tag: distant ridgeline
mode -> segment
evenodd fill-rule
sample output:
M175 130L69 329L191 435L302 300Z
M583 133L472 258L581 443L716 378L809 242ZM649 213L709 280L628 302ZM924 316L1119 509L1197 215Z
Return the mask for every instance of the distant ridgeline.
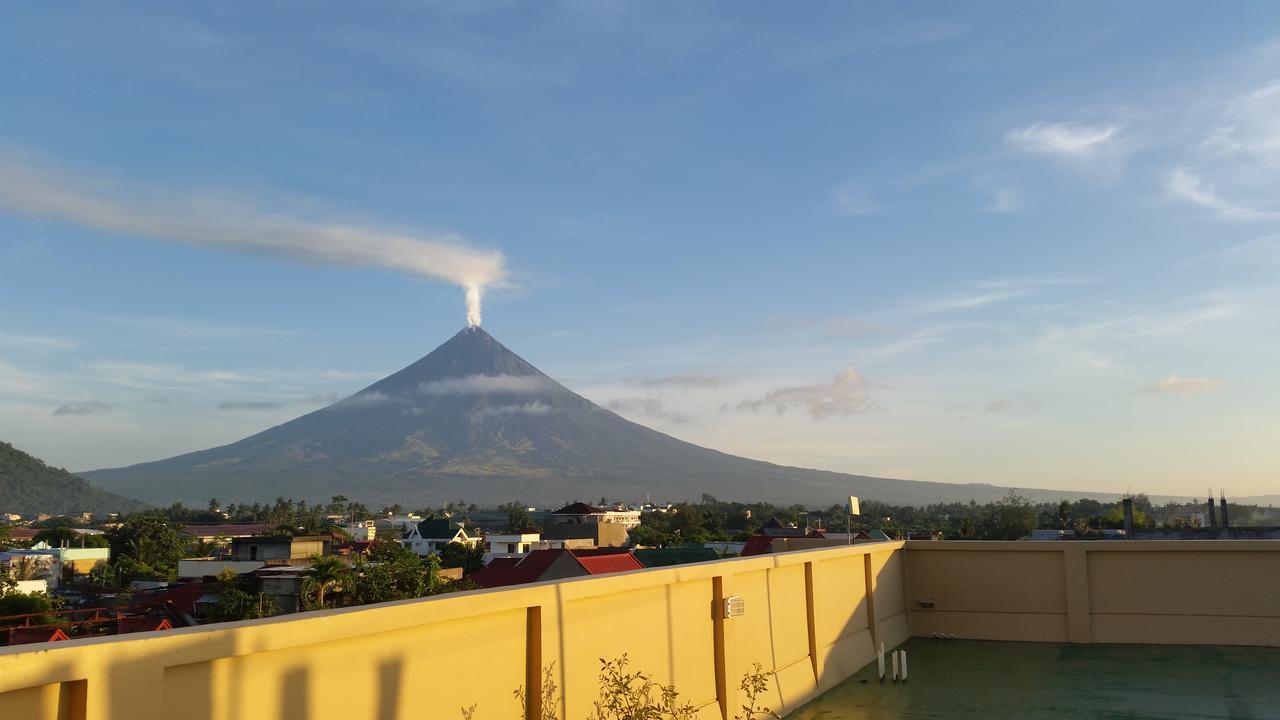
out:
M83 479L63 469L53 467L5 442L0 442L0 512L27 514L40 513L59 514L85 511L102 512L126 512L145 508L143 503L96 488Z

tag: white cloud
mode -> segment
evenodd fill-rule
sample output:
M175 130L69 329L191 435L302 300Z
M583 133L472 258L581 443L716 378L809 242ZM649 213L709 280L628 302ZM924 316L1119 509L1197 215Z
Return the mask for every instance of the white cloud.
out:
M692 417L684 414L668 410L663 400L656 398L619 398L603 403L604 407L625 416L644 417L680 424L688 422Z
M1139 392L1153 394L1194 394L1210 392L1218 390L1224 383L1223 379L1196 377L1182 377L1172 373L1168 377L1153 383L1140 387Z
M353 225L310 221L262 211L199 194L176 195L144 189L135 192L148 200L85 190L79 184L9 155L0 155L0 205L25 215L53 218L100 230L192 246L222 248L309 263L391 268L466 287L470 306L482 288L503 283L506 276L503 254L495 251L483 251L464 246L462 238L453 234L427 237Z
M914 306L912 310L919 313L939 313L975 309L999 303L1022 296L1024 292L999 289L995 289L980 293L925 301Z
M687 374L677 374L665 376L642 378L635 378L625 381L630 385L638 387L660 389L658 388L700 389L718 388L726 384L726 379L713 375Z
M76 348L77 344L73 340L55 336L14 334L0 333L0 346L44 350L70 350Z
M539 392L548 389L550 385L539 375L471 375L460 378L453 378L421 384L419 388L420 392L430 395L488 394L495 393L524 394Z
M217 407L221 410L237 411L242 410L272 410L284 408L290 406L303 406L328 405L337 401L336 393L320 393L303 397L253 399L224 401L219 403Z
M1255 219L1269 214L1258 210L1235 203L1219 196L1215 188L1205 182L1198 174L1186 167L1180 167L1171 172L1166 179L1165 186L1167 192L1173 197L1211 210L1222 217L1237 220Z
M1037 123L1021 129L1009 131L1005 137L1006 143L1018 150L1034 154L1052 155L1072 159L1089 159L1097 155L1104 147L1115 144L1120 128L1113 125L1097 126L1066 122L1051 123Z
M396 400L391 396L379 391L366 391L344 398L333 407L345 409L371 407L381 405Z
M177 365L106 361L98 361L87 364L86 368L96 375L101 382L134 389L158 389L177 386L200 386L263 382L263 379L237 372L217 369L192 369Z
M530 402L532 403L503 405L491 407L486 407L475 412L472 414L480 417L497 417L519 415L543 416L549 414L552 409L550 405L540 402Z
M1000 187L989 190L989 201L983 211L998 214L1008 214L1016 212L1024 207L1025 200L1021 191L1015 188L1005 187Z
M755 400L744 400L737 405L737 410L756 412L763 408L770 408L779 415L794 409L806 410L814 419L865 412L872 406L869 383L856 368L849 366L829 384L801 386L771 390L762 398Z

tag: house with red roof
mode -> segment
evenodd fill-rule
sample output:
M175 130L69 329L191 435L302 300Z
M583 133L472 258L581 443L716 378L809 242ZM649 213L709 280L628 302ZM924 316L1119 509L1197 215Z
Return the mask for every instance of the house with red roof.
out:
M482 587L500 587L549 580L570 578L638 570L645 568L628 549L611 547L587 549L544 549L531 551L522 558L496 558L487 566L471 574L469 578Z

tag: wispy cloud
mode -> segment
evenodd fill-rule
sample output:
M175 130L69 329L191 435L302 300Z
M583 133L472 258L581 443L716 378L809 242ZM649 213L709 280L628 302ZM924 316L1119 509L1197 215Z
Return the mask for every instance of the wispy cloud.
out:
M1022 128L1009 131L1005 137L1006 144L1023 152L1080 160L1093 158L1109 145L1114 145L1121 129L1115 125L1088 125L1070 122L1038 123Z
M173 339L189 340L194 339L226 340L257 339L280 335L292 334L292 331L248 326L200 322L185 318L139 315L112 315L96 313L91 313L84 316L95 321L147 334Z
M535 401L530 403L501 405L486 407L476 410L472 414L479 417L503 417L517 415L542 416L547 415L552 411L552 407L545 403Z
M1221 217L1234 220L1248 220L1260 218L1271 214L1227 200L1220 196L1214 187L1205 182L1198 174L1189 168L1179 166L1166 177L1165 188L1171 197L1209 209Z
M535 375L471 375L465 377L448 379L420 384L419 389L423 394L434 395L495 394L499 393L512 394L525 394L538 392L549 389L547 381L542 377Z
M14 334L0 333L0 346L29 349L46 350L70 350L78 347L76 342L66 338L54 336Z
M344 398L333 407L340 409L351 409L371 407L377 406L396 401L396 398L379 391L374 390L372 391L364 391Z
M86 368L94 374L99 381L123 387L138 389L159 389L178 386L203 386L263 382L263 379L237 371L214 369L194 369L179 365L108 361L97 361L86 364Z
M722 387L728 381L721 376L696 374L677 374L664 376L628 379L625 383L636 387L658 389L666 388L689 389L706 389Z
M1207 393L1218 390L1224 383L1223 379L1198 377L1182 377L1175 374L1171 374L1165 378L1139 388L1139 392L1149 394L1176 395Z
M51 413L55 416L76 416L99 415L109 412L113 406L109 403L98 401L82 401L61 405Z
M779 415L797 409L806 411L813 419L819 419L864 412L872 407L870 386L864 375L850 365L829 384L789 387L769 391L764 397L753 400L745 400L737 404L738 411L756 412L762 409L770 409Z
M623 415L645 417L681 424L689 421L691 417L684 414L668 410L663 400L656 398L621 398L608 401L603 404L605 408Z
M1010 214L1021 210L1025 205L1025 198L1020 190L1010 187L996 187L988 190L989 200L983 211L998 214Z
M482 250L467 247L459 235L428 236L402 233L355 225L310 221L255 209L207 195L170 193L146 188L135 188L132 198L120 194L121 183L112 183L113 192L87 190L84 182L77 182L9 154L0 154L0 206L25 215L52 218L99 230L198 247L212 247L259 254L308 263L392 268L467 288L470 305L481 288L502 283L507 277L502 253Z
M993 289L985 292L941 298L924 301L913 306L913 311L920 313L941 313L975 309L1004 302L1024 295L1024 292L1005 289Z
M337 401L337 395L333 393L322 393L303 397L233 400L220 402L217 406L219 410L230 411L247 410L251 411L280 409L291 406L310 406L331 404Z

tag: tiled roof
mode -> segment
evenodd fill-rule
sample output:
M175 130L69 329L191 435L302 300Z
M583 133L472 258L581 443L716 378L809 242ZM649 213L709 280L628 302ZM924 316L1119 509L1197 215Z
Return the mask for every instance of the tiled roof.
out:
M594 506L581 502L575 502L552 512L553 515L579 515L598 514L608 512L607 509Z
M762 534L755 534L749 537L740 554L741 557L746 557L770 553L772 546L772 538Z
M539 580L549 567L565 553L569 553L586 575L594 575L643 569L643 565L625 548L597 548L576 550L554 549L534 550L522 558L496 558L484 568L471 574L470 579L483 587L497 587L535 582Z
M447 518L434 518L420 521L417 526L418 532L421 538L426 539L452 539L457 533L459 529L458 524Z
M583 568L591 575L595 575L644 569L644 567L629 550L618 548L601 548L592 550L573 550L569 551Z

